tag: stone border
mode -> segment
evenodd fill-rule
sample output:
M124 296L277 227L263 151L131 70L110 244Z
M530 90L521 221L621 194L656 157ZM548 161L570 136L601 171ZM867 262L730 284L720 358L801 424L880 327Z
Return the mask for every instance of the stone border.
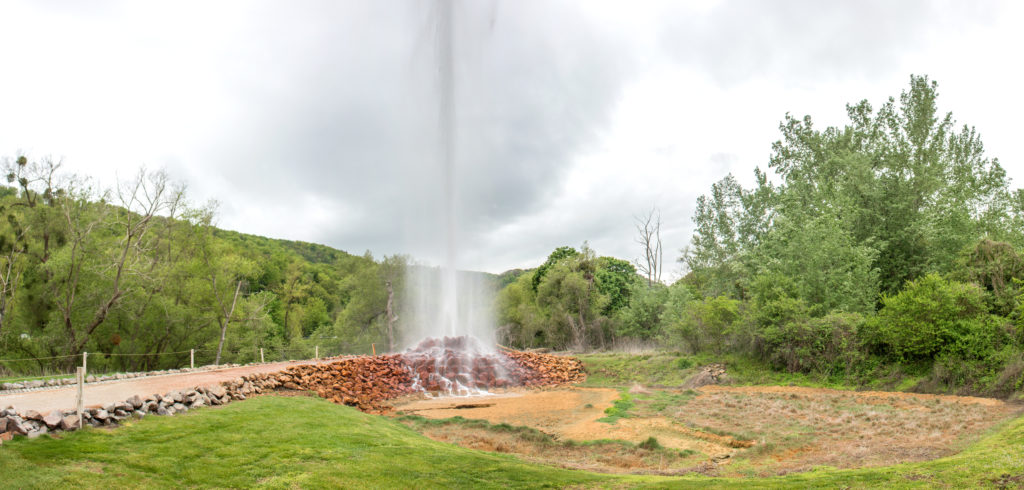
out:
M75 410L54 410L45 414L32 410L21 412L11 405L0 411L0 444L17 436L35 438L47 433L78 430L79 425L97 427L116 426L125 420L142 418L148 415L173 415L201 407L223 405L231 402L244 400L249 396L280 387L282 383L278 379L279 373L256 373L213 385L150 395L144 398L136 395L124 401L101 406L93 405L83 411L81 421Z

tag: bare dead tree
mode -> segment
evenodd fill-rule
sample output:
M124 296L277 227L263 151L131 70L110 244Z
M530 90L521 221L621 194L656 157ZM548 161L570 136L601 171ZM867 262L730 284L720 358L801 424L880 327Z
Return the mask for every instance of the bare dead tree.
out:
M387 297L384 313L389 352L395 352L396 323L399 319L394 289L403 290L403 283L409 258L402 255L393 255L383 257L378 268L380 276L384 283Z
M389 352L394 352L394 323L397 318L394 312L394 294L391 280L387 280L386 283L387 296L386 311L385 311L387 326L387 334L389 346Z
M660 211L653 207L646 215L633 217L638 234L636 242L642 246L643 252L643 258L634 260L637 269L647 277L649 287L656 283L660 283L663 265L663 259L662 242L660 236L661 218Z
M239 280L236 287L230 307L226 307L225 303L221 297L217 295L219 311L218 321L220 329L220 336L214 365L219 365L226 336L226 331L234 312L243 281ZM214 278L214 284L217 281Z

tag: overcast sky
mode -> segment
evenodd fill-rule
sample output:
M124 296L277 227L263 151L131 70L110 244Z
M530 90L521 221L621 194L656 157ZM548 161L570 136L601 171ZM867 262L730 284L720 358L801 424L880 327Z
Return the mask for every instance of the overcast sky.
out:
M979 129L990 156L998 157L1018 187L1024 180L1024 155L1019 122L1024 113L1020 53L1024 40L1022 2L854 1L779 1L657 2L520 0L491 2L462 0L455 4L457 194L460 267L493 272L538 265L554 247L588 242L599 254L637 258L633 217L655 207L661 209L666 260L670 268L691 237L694 200L730 171L749 185L754 167L765 168L784 113L811 114L819 125L844 123L844 104L867 98L876 107L908 86L910 74L926 74L939 82L940 109ZM253 1L149 2L0 1L0 156L56 157L71 171L92 176L108 187L143 166L163 169L188 185L192 201L220 200L219 226L249 233L322 243L354 253L407 253L428 264L440 261L441 178L437 155L436 10L430 1Z

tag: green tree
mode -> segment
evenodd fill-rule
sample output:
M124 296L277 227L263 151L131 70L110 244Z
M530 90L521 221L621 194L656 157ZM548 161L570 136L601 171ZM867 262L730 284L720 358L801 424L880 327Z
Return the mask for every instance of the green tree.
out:
M536 293L540 285L549 269L562 260L571 257L575 257L580 254L573 247L564 246L558 248L550 254L546 261L534 271L532 278L532 288Z
M869 323L869 338L898 359L911 361L932 359L941 354L950 354L969 357L983 356L989 351L1010 341L1005 320L989 314L984 290L978 285L947 280L936 274L928 274L916 280L908 282L905 289L895 295L883 297L883 307Z

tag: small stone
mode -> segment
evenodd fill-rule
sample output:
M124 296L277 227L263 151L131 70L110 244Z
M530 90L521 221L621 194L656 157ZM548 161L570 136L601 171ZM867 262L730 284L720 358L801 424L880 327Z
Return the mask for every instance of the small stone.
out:
M25 384L26 388L28 388L32 389L39 388L44 386L44 382L40 380L35 380L37 381L33 381L26 383Z
M112 412L116 410L117 408L116 404L111 403L103 406L102 409L108 412Z
M142 407L143 406L143 402L142 398L137 395L135 395L127 400L127 403L129 403L134 407L132 408L138 409Z
M215 385L211 387L207 387L207 391L209 395L219 398L223 397L228 393L224 386L220 385Z
M76 415L74 414L63 417L60 423L60 428L65 431L69 431L77 429L79 426L80 418Z
M121 409L117 409L114 413L115 418L119 420L126 418L129 414L130 413L126 411Z
M62 420L61 414L57 411L52 411L41 420L48 428L53 429L59 426Z
M7 431L8 419L5 417L0 417L0 433L3 433Z
M98 420L102 422L108 419L110 415L108 411L104 409L98 409L93 415L93 419Z
M172 406L176 412L184 412L188 410L188 409L184 404L180 403L176 403Z
M27 435L30 429L22 422L15 419L8 419L7 431L14 434Z
M9 441L13 439L14 433L12 432L0 432L0 441Z
M167 409L167 408L161 405L156 410L156 414L162 416L170 415L171 414Z
M44 426L36 430L30 431L27 435L28 439L33 439L45 434L48 432L48 429Z
M38 411L34 410L27 410L22 418L29 420L42 420L43 416Z

